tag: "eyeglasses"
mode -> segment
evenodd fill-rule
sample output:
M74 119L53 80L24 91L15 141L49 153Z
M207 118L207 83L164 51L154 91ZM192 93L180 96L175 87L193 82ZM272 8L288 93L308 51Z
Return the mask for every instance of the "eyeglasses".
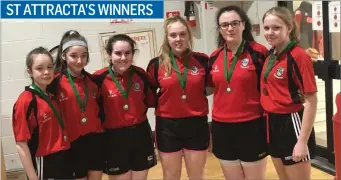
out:
M231 24L232 28L238 27L242 21L238 20L235 20L231 22L230 23L226 22L221 23L219 26L222 30L224 30L228 29Z

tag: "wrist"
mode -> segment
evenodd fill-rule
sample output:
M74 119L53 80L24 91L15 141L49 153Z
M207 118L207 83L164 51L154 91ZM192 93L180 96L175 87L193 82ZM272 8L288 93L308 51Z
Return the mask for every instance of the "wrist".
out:
M38 177L36 173L34 172L27 174L28 179L31 180L38 180Z
M302 135L301 134L298 138L298 142L307 144L308 140L308 138Z
M36 176L31 176L33 177L28 177L28 180L36 180L40 179Z

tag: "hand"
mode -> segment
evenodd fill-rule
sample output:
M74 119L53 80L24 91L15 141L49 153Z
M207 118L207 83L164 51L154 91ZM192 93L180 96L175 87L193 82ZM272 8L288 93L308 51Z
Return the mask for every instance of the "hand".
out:
M37 173L34 171L33 172L29 172L25 173L27 174L27 179L30 180L39 180Z
M34 177L29 178L31 177L27 178L30 180L39 180L38 176L34 176Z
M307 143L305 143L301 141L297 141L297 142L294 148L293 153L292 155L293 159L294 162L298 162L300 161L308 155L308 148Z

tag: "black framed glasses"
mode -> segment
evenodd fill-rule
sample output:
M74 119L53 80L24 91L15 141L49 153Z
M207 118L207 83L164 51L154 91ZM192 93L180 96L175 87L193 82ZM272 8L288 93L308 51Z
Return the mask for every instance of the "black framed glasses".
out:
M222 30L224 30L228 29L231 24L232 28L238 27L242 21L238 20L235 20L231 22L230 23L226 22L221 23L219 26Z

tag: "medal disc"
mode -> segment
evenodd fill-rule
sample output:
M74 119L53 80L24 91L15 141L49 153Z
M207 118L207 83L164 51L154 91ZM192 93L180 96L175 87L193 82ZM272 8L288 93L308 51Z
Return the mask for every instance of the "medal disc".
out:
M84 117L82 118L81 119L81 123L83 124L87 123L87 119L88 118Z

